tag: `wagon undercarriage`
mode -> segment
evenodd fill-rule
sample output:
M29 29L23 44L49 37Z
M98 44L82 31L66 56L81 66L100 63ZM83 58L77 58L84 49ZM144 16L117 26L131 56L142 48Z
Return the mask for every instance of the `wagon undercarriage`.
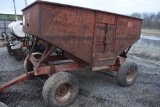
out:
M79 63L77 63L82 61L78 61L78 59L75 60L78 62L75 62L67 57L66 53L65 52L61 55L57 55L56 52L57 47L54 46L50 44L40 40L37 40L34 44L30 49L24 63L24 67L27 72L27 73L24 74L11 81L0 87L0 91L4 90L10 86L20 82L28 78L28 77L36 75L36 76L45 74L49 76L53 75L54 73L61 72L65 72L79 69L83 68L90 69L92 68L90 66L86 66ZM121 64L121 63L125 62L125 59L127 58L121 57L119 56L116 61L116 63L105 68L105 70L112 71L118 71L119 67ZM38 52L34 52L35 47L36 47L38 43L45 45L46 45L46 47L43 53ZM53 63L56 62L59 61L58 65ZM65 61L68 60L67 62Z

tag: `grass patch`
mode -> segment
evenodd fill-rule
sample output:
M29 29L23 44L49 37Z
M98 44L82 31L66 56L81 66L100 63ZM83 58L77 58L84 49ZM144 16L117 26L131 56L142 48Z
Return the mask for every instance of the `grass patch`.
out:
M145 35L148 35L151 36L149 35L153 36L151 35L160 36L160 30L152 29L141 29L141 33Z

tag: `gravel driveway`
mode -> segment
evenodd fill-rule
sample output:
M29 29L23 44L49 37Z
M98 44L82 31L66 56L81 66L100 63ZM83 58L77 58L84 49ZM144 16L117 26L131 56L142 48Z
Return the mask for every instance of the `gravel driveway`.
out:
M71 105L68 107L160 107L160 66L154 64L148 63L143 62L132 59L132 56L127 59L128 61L132 61L137 63L139 67L139 73L136 81L135 84L129 87L123 87L118 84L116 80L116 72L110 73L105 72L107 71L91 72L83 69L81 70L75 71L70 72L78 78L80 87L79 95L75 102ZM10 107L46 107L41 94L43 85L44 83L40 81L35 77L30 77L30 78L20 83L15 85L4 91L0 92L0 101L1 101L5 103ZM25 72L23 66L23 61L17 62L13 57L8 55L6 48L0 48L0 85ZM44 76L40 76L39 78L40 78L44 81L48 78Z

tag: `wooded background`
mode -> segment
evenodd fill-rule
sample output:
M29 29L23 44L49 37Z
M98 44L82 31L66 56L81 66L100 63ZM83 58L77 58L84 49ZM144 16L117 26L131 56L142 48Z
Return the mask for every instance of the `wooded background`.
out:
M130 15L130 16L138 18L142 18L143 19L142 28L147 29L159 29L160 31L160 12L156 13L134 13Z

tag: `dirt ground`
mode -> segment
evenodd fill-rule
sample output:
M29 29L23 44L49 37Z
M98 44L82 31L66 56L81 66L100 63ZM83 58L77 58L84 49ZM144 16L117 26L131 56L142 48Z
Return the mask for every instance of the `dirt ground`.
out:
M160 66L159 66L155 64L147 63L134 59L132 55L131 54L127 60L128 61L132 61L137 63L139 68L139 73L136 81L135 84L129 87L123 87L118 84L116 78L116 74L115 72L109 73L105 71L93 72L86 70L83 69L81 70L69 72L76 76L79 82L80 88L79 95L74 103L69 106L70 107L160 107ZM15 85L4 91L0 92L0 101L4 102L5 103L10 107L46 107L45 102L44 102L41 94L43 85L44 83L40 81L35 77L32 77L20 83ZM17 76L24 73L25 71L23 67L23 61L17 62L13 57L8 55L6 48L0 48L0 85ZM39 78L41 78L44 82L48 78L44 76L40 76Z

